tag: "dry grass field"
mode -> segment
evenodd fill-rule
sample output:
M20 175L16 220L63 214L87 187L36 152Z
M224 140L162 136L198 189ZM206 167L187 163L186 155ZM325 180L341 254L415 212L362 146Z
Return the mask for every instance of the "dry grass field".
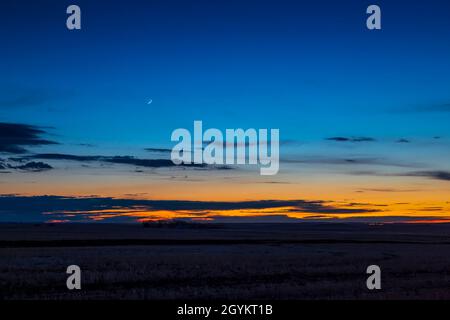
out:
M137 225L38 225L6 224L0 226L0 299L259 299L450 299L450 225L386 225L382 226L325 224L242 224L218 225L213 228L185 226L149 228ZM372 264L380 265L382 272L382 290L374 292L366 288L366 267ZM82 290L69 291L66 287L66 267L72 264L80 265L82 272Z

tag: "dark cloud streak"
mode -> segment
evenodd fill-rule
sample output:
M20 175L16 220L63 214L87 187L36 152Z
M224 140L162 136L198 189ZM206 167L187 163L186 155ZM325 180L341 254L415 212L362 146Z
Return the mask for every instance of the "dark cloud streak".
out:
M339 136L335 137L330 137L325 139L329 141L344 142L372 142L377 141L373 138L369 137L342 137Z
M159 148L145 148L144 150L149 152L164 153L171 153L172 150L171 149Z
M25 147L33 146L37 146L57 144L57 142L51 141L43 138L42 135L47 133L41 128L35 126L23 124L13 123L6 123L0 122L0 152L16 154L23 154L29 151Z
M9 165L8 168L12 169L16 169L25 171L34 172L40 172L50 170L54 168L48 164L41 162L33 162L35 161L24 164L25 165L13 166Z
M183 164L177 165L168 159L142 159L131 156L98 156L100 155L85 156L65 154L51 153L46 154L38 154L25 157L25 159L57 160L63 160L83 162L93 162L95 161L105 163L129 165L137 166L138 167L153 168L176 167L213 169L218 170L228 170L233 168L226 166L209 166L205 164Z

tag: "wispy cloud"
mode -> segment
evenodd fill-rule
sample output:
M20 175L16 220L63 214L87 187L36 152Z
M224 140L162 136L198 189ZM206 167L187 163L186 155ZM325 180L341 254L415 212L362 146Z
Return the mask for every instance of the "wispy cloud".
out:
M413 189L407 189L389 188L362 188L357 191L359 192L375 192L388 193L392 193L399 192L397 193L408 192L416 192L421 190Z
M347 137L338 136L334 137L331 137L324 139L329 141L344 142L372 142L377 141L373 138L369 137Z
M43 137L47 132L41 128L36 126L24 124L12 123L6 123L2 122L4 123L0 123L0 152L18 154L22 154L29 151L25 147L34 146L39 146L46 145L57 144L57 142L45 139Z
M418 163L410 163L402 161L388 159L380 157L344 157L340 158L338 157L316 156L300 156L298 157L293 157L282 159L282 162L287 163L312 164L337 165L347 165L351 166L358 165L388 166L396 167L415 168L420 168L424 166Z
M82 162L98 162L115 164L132 165L137 167L154 168L168 168L173 167L198 168L222 170L233 169L227 166L218 166L202 164L183 164L177 165L168 159L143 159L130 156L113 156L87 155L77 155L53 153L49 153L47 154L37 154L24 157L26 159L56 160L64 160Z
M24 171L35 172L40 172L50 170L54 168L48 164L41 162L36 162L32 161L25 164L16 166L8 165L8 168L12 169L16 169Z
M149 152L162 153L171 153L172 150L171 149L161 148L145 148L144 150Z
M65 160L83 162L92 162L94 161L107 163L120 164L131 165L139 167L155 168L168 167L172 167L176 166L171 160L167 159L142 159L131 156L99 156L97 155L87 156L66 154L51 153L47 154L39 154L33 155L26 157L29 159L59 160ZM207 166L202 164L182 164L179 166L198 168L202 168Z
M424 177L432 179L439 180L450 181L450 172L448 171L442 171L436 170L434 171L422 171L410 172L402 174L400 175L407 176Z
M53 169L52 165L42 162L37 162L33 161L29 162L26 161L22 158L17 158L11 157L7 159L0 159L0 170L15 170L25 172L38 172L47 171ZM1 171L1 173L9 173L12 171Z
M347 172L347 174L356 175L380 176L387 177L422 177L437 180L450 181L450 172L448 171L439 170L417 171L407 172L387 173L371 170L363 171L353 171Z

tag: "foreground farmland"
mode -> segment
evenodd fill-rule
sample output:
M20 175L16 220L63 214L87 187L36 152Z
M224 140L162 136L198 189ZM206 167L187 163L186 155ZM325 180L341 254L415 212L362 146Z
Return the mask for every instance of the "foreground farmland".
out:
M211 228L146 228L136 225L37 225L1 225L0 242L0 299L419 299L450 299L450 225L400 225L378 226L354 225L278 225L228 225ZM373 292L366 289L366 267L372 264L378 264L382 270L382 291ZM82 268L82 290L69 291L66 287L66 267L73 263Z

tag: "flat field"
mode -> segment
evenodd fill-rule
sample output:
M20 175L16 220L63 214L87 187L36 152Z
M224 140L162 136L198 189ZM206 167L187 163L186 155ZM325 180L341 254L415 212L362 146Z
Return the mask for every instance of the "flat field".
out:
M148 227L136 224L125 225L113 224L57 224L53 225L9 224L0 225L0 299L250 299L446 299L450 299L450 224L410 225L318 224L304 223L300 224L228 224L205 226L192 225ZM366 267L374 264L380 266L382 273L382 290L371 291L366 288ZM82 273L82 289L70 291L66 288L66 267L73 264L80 266Z

